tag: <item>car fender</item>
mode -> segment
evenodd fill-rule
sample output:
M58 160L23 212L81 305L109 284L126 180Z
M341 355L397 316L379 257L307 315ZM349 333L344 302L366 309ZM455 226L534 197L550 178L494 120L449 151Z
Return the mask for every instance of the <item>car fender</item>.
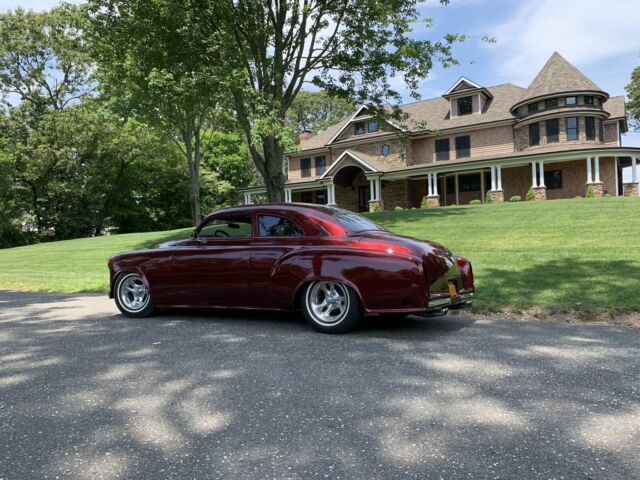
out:
M420 261L414 256L376 252L346 247L318 247L292 250L282 257L274 265L271 272L271 290L274 300L280 308L292 309L300 293L300 288L312 281L331 280L343 283L353 288L360 300L365 311L374 312L393 310L418 310L426 307L426 282Z

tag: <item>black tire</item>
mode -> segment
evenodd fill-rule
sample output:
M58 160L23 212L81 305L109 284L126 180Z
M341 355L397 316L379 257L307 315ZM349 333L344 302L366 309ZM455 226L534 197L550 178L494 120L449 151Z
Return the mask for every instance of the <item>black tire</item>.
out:
M319 281L309 284L302 295L301 304L303 314L306 320L312 328L319 332L333 334L340 334L348 332L356 328L362 318L362 308L358 296L352 288L339 282L327 281ZM320 291L329 285L333 286L338 295L332 301L336 308L328 307L324 318L317 314L318 306L318 294L322 299ZM325 316L337 311L341 312L329 321Z
M135 273L123 273L117 277L114 287L114 298L117 308L126 316L132 318L139 318L146 317L152 314L154 310L154 306L146 284L141 276ZM134 301L138 294L143 294L142 290L136 291L136 293L129 291L127 286L132 284L144 289L144 300L140 302L139 307L133 307Z

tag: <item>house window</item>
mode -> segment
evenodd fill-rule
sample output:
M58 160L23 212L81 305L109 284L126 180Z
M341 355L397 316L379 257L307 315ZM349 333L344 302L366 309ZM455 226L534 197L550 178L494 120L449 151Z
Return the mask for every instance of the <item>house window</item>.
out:
M316 203L319 204L326 204L326 195L325 190L320 190L322 191L317 191L316 196Z
M460 175L458 180L459 182L459 191L462 192L481 191L481 179L480 174L472 174L470 175Z
M557 98L550 98L545 100L545 108L548 109L557 107L558 103Z
M578 117L566 117L566 126L567 140L569 141L578 140L579 134Z
M391 146L387 144L383 144L382 147L381 152L384 157L385 157L389 156L391 151L390 147Z
M567 96L569 97L565 97L565 105L576 105L577 103L577 97L575 96Z
M370 119L368 122L368 132L370 133L378 131L379 127L379 124L377 119Z
M301 176L303 177L307 177L311 176L311 159L309 158L304 158L300 160Z
M365 132L365 123L363 122L356 122L354 125L354 134L357 135L364 134Z
M595 118L593 117L585 117L585 131L587 140L595 140L596 136L595 125Z
M324 156L320 156L315 158L315 167L316 175L319 176L323 174L326 170L326 157Z
M450 142L448 138L446 139L437 139L435 143L436 156L436 160L449 160Z
M555 143L559 141L559 119L546 120L546 129L547 143Z
M562 189L562 170L556 170L552 171L544 171L544 182L547 189Z
M530 103L528 106L528 113L534 113L538 111L538 102L534 102L536 103Z
M458 99L457 104L458 102L458 115L462 115L471 114L473 110L472 103L473 97L469 96L465 97L463 97Z
M604 142L604 123L602 119L599 119L598 123L599 125L599 140L602 142Z
M456 137L455 140L456 154L456 158L462 158L470 156L470 136L463 136L459 137Z
M585 96L584 99L584 104L587 105L594 105L594 96Z
M529 144L530 146L539 145L540 141L540 136L539 123L534 123L529 125Z

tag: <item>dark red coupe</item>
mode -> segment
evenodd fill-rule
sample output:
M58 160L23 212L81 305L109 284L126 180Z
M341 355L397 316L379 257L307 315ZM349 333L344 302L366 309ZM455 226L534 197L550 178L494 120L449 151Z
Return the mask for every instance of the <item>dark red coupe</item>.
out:
M444 247L434 243L396 235L355 213L331 207L302 204L273 204L237 207L220 210L205 218L189 239L167 242L154 249L124 253L111 257L108 263L111 281L110 296L124 315L132 317L148 316L156 308L168 307L250 309L282 311L300 310L314 329L327 333L343 333L355 327L365 313L388 314L445 314L448 310L470 307L474 293L473 273L469 261L463 257L454 256Z

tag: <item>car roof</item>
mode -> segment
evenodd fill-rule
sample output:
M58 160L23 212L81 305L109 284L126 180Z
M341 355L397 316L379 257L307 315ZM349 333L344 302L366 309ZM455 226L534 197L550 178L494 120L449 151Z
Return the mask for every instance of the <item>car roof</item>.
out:
M320 212L332 216L341 211L342 209L316 204L286 202L288 203L272 203L260 204L242 205L223 208L210 213L207 217L220 213L231 213L250 212L258 210L268 210L289 211L293 212L304 213L310 210Z

